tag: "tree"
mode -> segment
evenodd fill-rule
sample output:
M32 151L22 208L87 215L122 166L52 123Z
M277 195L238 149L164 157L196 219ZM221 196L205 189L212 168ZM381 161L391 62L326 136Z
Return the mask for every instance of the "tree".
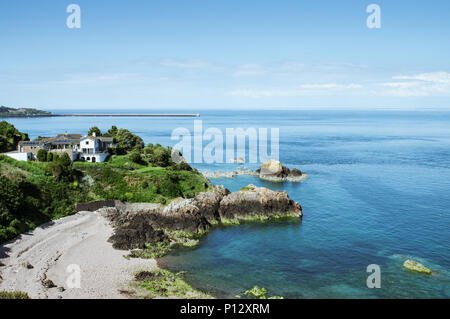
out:
M28 135L24 133L19 132L13 125L5 121L0 121L0 152L6 152L14 150L17 148L17 144L21 141L28 141L29 139Z
M37 153L37 157L38 161L42 162L46 162L47 160L47 151L45 149L41 148Z
M52 162L53 160L53 153L52 152L48 152L47 155L47 162Z
M132 151L130 150L136 149L140 150L144 147L144 143L142 139L138 136L125 129L119 129L114 137L116 139L118 146L122 148L127 151Z
M118 128L116 126L112 126L111 129L108 130L107 134L111 136L109 137L114 137L117 133L118 132Z
M101 136L102 134L100 129L96 126L92 127L91 127L88 133L88 136L93 136L95 132L96 137L97 136Z
M59 158L58 162L65 167L69 167L70 166L72 162L68 154L67 153L63 153L61 157Z

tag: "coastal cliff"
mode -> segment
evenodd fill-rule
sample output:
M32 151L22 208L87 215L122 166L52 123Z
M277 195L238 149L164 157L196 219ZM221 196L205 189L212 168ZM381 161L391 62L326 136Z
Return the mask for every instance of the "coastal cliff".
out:
M192 199L176 199L165 207L160 204L131 204L121 203L113 207L100 209L99 213L109 219L115 228L115 232L109 239L113 244L114 248L127 250L132 249L152 249L151 257L158 257L176 245L187 246L194 246L200 237L205 234L215 225L235 225L245 221L260 221L290 217L298 219L302 217L302 208L298 203L289 198L286 192L276 192L266 188L250 185L237 192L232 193L222 186L217 186L213 190L200 193ZM161 250L155 251L154 247L165 248Z

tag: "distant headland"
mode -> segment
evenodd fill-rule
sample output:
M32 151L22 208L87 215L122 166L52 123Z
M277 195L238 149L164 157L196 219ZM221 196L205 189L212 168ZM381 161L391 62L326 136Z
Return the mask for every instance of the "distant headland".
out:
M1 118L14 117L33 117L48 116L52 116L52 113L50 112L39 110L32 108L13 108L4 106L0 106L0 116Z
M4 106L0 106L0 118L12 118L47 117L200 117L200 114L196 113L194 114L185 113L187 114L173 114L169 113L165 114L161 113L162 114L154 113L155 114L147 113L97 113L93 114L89 113L57 114L32 108L13 108Z

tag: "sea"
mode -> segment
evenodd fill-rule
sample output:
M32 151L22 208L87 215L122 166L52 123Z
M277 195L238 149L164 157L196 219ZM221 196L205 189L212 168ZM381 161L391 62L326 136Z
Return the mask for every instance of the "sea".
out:
M279 129L279 158L283 165L306 172L309 178L299 183L276 183L264 181L252 176L212 179L213 183L235 191L249 184L287 192L290 197L302 205L304 216L302 221L280 221L265 223L248 223L231 227L218 227L202 239L198 247L178 250L158 261L160 265L172 271L184 271L186 280L195 287L219 297L233 298L256 286L267 288L268 296L281 296L285 298L450 298L450 111L428 110L266 110L262 111L212 110L198 110L199 118L66 117L6 119L21 131L26 132L33 138L64 133L86 133L90 127L97 126L104 132L113 125L128 129L150 143L174 146L180 141L171 139L173 131L179 127L194 132L194 121L202 121L203 130L211 129L225 133L227 128ZM199 170L213 171L220 170L225 171L243 167L255 169L261 164L192 163ZM403 267L403 261L413 259L432 269L433 273L429 275L411 272ZM120 110L115 113L159 113L154 110ZM55 111L55 113L82 113L78 110ZM105 111L93 110L85 113L101 113ZM379 283L379 288L373 287L374 279Z

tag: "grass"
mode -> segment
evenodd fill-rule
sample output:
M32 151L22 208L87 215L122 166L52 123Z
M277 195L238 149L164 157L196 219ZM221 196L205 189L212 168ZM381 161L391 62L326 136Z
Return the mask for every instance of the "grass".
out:
M189 198L193 197L200 192L210 189L211 185L202 175L195 171L175 171L169 168L146 166L132 162L127 154L123 156L114 156L109 162L103 163L77 163L75 167L82 168L85 173L93 178L96 182L91 191L96 198L111 199L116 199L131 202L145 202L166 204L177 197Z
M160 269L154 271L144 271L138 272L135 276L135 280L138 286L146 298L169 297L188 299L202 299L211 298L211 296L203 292L198 291L191 287L183 278L183 273L178 273L176 274L166 270Z
M0 299L31 299L27 293L19 291L10 292L6 291L0 291Z

